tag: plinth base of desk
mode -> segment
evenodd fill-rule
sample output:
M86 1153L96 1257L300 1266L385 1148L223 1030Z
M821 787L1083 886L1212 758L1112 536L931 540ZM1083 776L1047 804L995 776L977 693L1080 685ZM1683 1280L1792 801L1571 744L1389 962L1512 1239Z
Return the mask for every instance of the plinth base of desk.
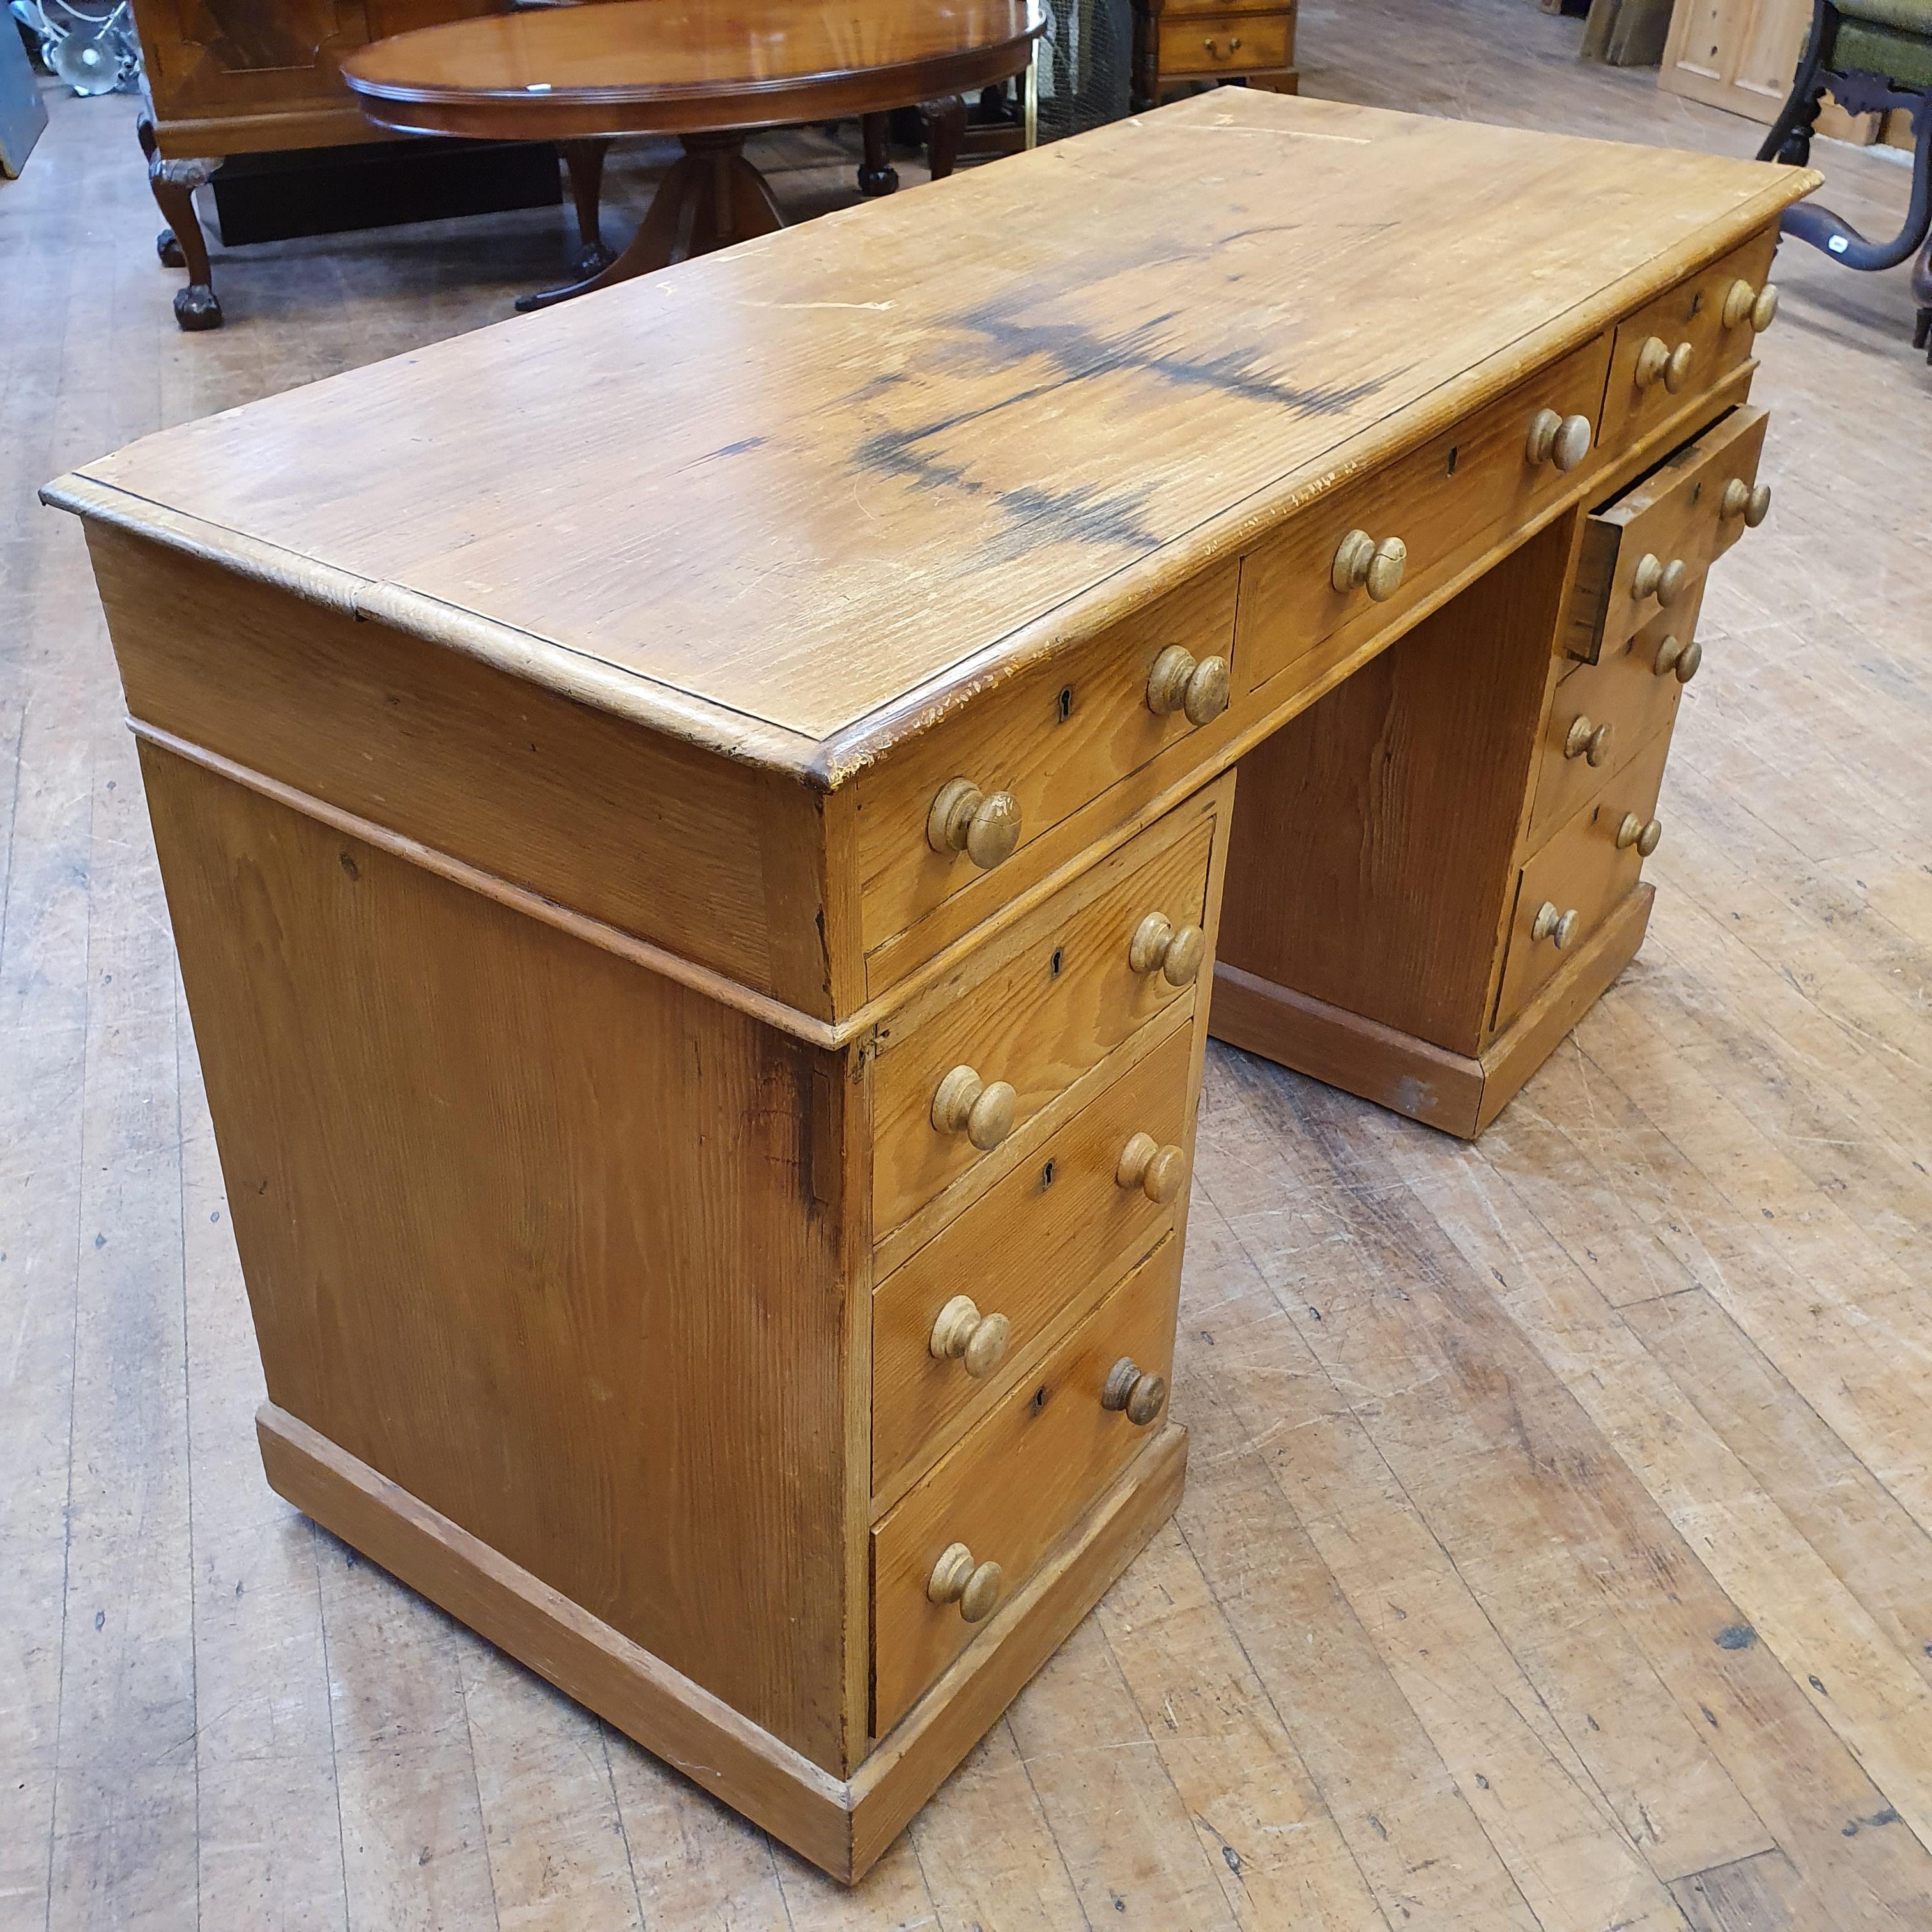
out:
M258 1433L268 1483L306 1514L836 1878L855 1883L1172 1513L1184 1487L1186 1432L1167 1426L1064 1544L989 1624L987 1630L845 1780L818 1766L292 1415L268 1403L257 1413Z
M1641 884L1627 896L1579 952L1478 1057L1465 1056L1229 966L1217 964L1208 1024L1213 1036L1466 1139L1478 1136L1635 956L1646 932L1654 890Z

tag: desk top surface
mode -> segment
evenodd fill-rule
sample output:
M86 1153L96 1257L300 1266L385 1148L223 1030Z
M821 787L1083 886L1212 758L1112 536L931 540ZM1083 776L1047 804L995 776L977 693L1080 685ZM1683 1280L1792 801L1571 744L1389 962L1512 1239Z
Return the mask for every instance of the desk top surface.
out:
M1804 170L1415 117L1231 88L738 247L539 314L512 320L149 437L50 487L49 500L156 534L310 596L478 653L592 702L730 753L834 784L975 689L1084 638L1244 543L1310 496L1427 436L1762 226L1816 181Z

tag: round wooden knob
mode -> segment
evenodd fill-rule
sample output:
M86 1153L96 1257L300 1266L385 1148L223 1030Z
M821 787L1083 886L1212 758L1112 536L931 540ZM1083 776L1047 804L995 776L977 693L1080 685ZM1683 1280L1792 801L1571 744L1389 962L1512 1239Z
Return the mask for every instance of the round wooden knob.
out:
M1178 1145L1160 1144L1148 1133L1138 1131L1126 1142L1117 1164L1116 1183L1125 1190L1141 1189L1156 1205L1168 1205L1178 1196L1186 1180L1186 1160L1184 1150Z
M1721 514L1726 518L1741 516L1748 527L1756 528L1764 522L1771 504L1771 490L1768 484L1747 484L1742 478L1734 478L1727 482L1720 502Z
M1654 595L1660 607L1667 608L1676 602L1684 590L1688 572L1682 559L1661 561L1654 554L1645 553L1640 556L1631 579L1631 594L1637 602Z
M1135 974L1145 976L1158 969L1168 984L1178 988L1192 982L1197 976L1205 956L1206 937L1202 928L1190 924L1176 928L1166 914L1154 911L1145 916L1136 927L1130 940L1129 964Z
M944 1306L934 1325L929 1342L930 1353L935 1360L961 1360L969 1376L984 1378L1005 1358L1010 1337L1010 1324L1006 1315L996 1312L982 1316L972 1298L962 1294L953 1298Z
M1661 676L1674 672L1680 683L1687 684L1696 675L1702 661L1702 646L1695 638L1684 643L1674 636L1666 636L1659 646L1654 663L1654 674Z
M1167 1388L1162 1376L1141 1371L1130 1358L1123 1357L1112 1368L1104 1384L1101 1399L1103 1409L1124 1413L1130 1422L1138 1427L1148 1426L1159 1416L1165 1403Z
M1156 715L1165 716L1179 710L1196 727L1207 724L1227 710L1230 695L1230 666L1226 658L1214 655L1198 661L1184 646L1170 645L1160 652L1150 672L1146 692L1148 707Z
M1761 290L1755 289L1747 280L1734 280L1726 292L1722 313L1723 325L1728 331L1748 320L1754 333L1764 332L1772 324L1779 309L1779 292L1774 285L1767 284Z
M1694 346L1686 340L1672 348L1660 338L1654 336L1646 338L1640 348L1633 374L1636 388L1646 391L1660 379L1669 394L1680 393L1690 375L1695 358Z
M1570 724L1564 740L1564 754L1567 759L1584 756L1592 767L1600 766L1606 758L1613 736L1613 727L1610 724L1595 724L1586 716L1580 715Z
M940 1132L964 1132L973 1145L982 1150L993 1150L1012 1132L1018 1096L1012 1086L1002 1080L985 1084L974 1069L962 1064L946 1073L936 1089L932 1110L932 1126Z
M983 1620L996 1607L1001 1590L1002 1572L998 1563L989 1562L975 1565L970 1549L963 1543L949 1545L935 1563L927 1585L928 1599L937 1605L957 1602L964 1620L971 1624Z
M1762 333L1770 326L1778 313L1780 303L1780 292L1775 285L1767 284L1759 292L1753 304L1750 319L1754 332Z
M1574 909L1560 912L1552 903L1545 901L1539 907L1532 921L1532 934L1533 940L1552 940L1558 950L1567 948L1575 936L1580 915Z
M1576 467L1589 452L1592 440L1592 427L1588 417L1579 414L1563 417L1552 409L1540 409L1532 419L1526 444L1526 459L1534 466L1550 462L1558 472L1566 473Z
M1331 568L1331 583L1334 590L1344 593L1361 587L1374 601L1386 601L1400 587L1406 568L1407 553L1404 541L1394 536L1376 541L1365 531L1354 529L1346 536L1338 548Z
M981 869L991 869L1012 855L1020 838L1022 815L1012 795L1002 790L986 794L970 780L956 777L941 787L929 808L926 838L933 850L943 854L964 853Z
M1616 844L1618 850L1626 850L1634 845L1642 857L1648 857L1656 849L1662 836L1660 822L1653 818L1647 822L1639 819L1634 814L1625 814L1616 834Z

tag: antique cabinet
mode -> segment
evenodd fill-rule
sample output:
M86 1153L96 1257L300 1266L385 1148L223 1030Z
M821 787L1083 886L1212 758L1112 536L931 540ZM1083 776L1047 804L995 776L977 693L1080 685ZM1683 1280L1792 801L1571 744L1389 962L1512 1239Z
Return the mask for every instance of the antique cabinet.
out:
M1815 178L1780 169L1227 91L150 439L49 487L86 523L143 774L267 1382L262 1453L281 1494L842 1878L862 1874L1174 1506L1186 1438L1168 1408L1197 1105L1208 1028L1446 1126L1474 1132L1631 953L1644 927L1660 779L1704 572L1764 515L1750 382L1779 212Z
M1132 61L1132 103L1137 112L1158 105L1172 88L1183 83L1208 80L1238 80L1246 86L1292 94L1299 86L1294 57L1298 0L1134 0Z

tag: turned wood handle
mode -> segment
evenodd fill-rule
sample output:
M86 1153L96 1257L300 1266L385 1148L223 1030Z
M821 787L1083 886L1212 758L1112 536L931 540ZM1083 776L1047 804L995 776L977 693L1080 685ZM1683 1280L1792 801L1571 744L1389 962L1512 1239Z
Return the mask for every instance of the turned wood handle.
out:
M1702 646L1695 638L1683 642L1673 635L1667 635L1659 645L1654 662L1654 674L1660 676L1675 672L1679 682L1687 684L1696 675L1702 661Z
M956 1542L947 1546L936 1562L926 1586L928 1599L936 1605L957 1602L964 1619L971 1624L983 1620L997 1605L1001 1590L1002 1570L997 1562L975 1564L969 1547Z
M1657 848L1660 839L1662 829L1660 821L1654 818L1646 821L1639 819L1635 814L1626 814L1622 819L1615 838L1617 849L1627 850L1634 845L1641 856L1648 858Z
M1754 333L1760 333L1769 327L1779 310L1779 291L1774 285L1767 284L1760 290L1741 278L1732 282L1727 290L1722 311L1723 326L1728 331L1748 320Z
M934 1322L929 1342L929 1352L936 1360L960 1360L969 1376L982 1378L1005 1358L1010 1340L1010 1324L1005 1314L994 1312L982 1316L970 1296L956 1295L944 1306Z
M1205 956L1206 938L1203 928L1191 924L1175 927L1166 914L1155 911L1145 916L1136 928L1130 944L1130 966L1135 974L1144 976L1159 970L1167 982L1177 988L1186 986L1196 978Z
M1186 1156L1180 1145L1160 1144L1150 1134L1138 1131L1126 1142L1117 1164L1116 1184L1127 1190L1138 1188L1158 1205L1168 1205L1179 1195L1186 1177Z
M1720 514L1726 519L1741 516L1748 527L1756 529L1764 522L1771 504L1772 493L1768 484L1748 484L1742 478L1732 478L1727 482L1720 501Z
M1608 722L1597 725L1586 716L1580 715L1572 722L1567 732L1563 752L1566 759L1583 756L1592 767L1600 766L1607 757L1613 736L1613 726Z
M1331 584L1336 591L1343 593L1364 588L1372 599L1382 602L1394 596L1402 580L1407 557L1406 545L1399 537L1374 539L1367 532L1358 529L1349 531L1338 546L1331 568Z
M1635 385L1640 390L1647 390L1660 379L1666 391L1673 395L1681 392L1689 378L1695 359L1695 346L1686 340L1672 348L1658 336L1647 338L1640 346L1634 370Z
M1559 472L1567 473L1576 467L1588 454L1592 442L1593 428L1588 417L1577 413L1564 417L1550 408L1540 409L1530 422L1526 448L1526 459L1532 466L1550 463Z
M1648 551L1640 556L1631 578L1631 595L1637 602L1654 595L1661 608L1675 604L1683 592L1688 574L1683 560L1676 558L1664 562Z
M1177 644L1166 646L1157 656L1150 670L1146 688L1146 704L1156 716L1166 716L1180 710L1194 726L1206 725L1226 710L1230 698L1230 665L1226 658L1217 655L1198 659L1184 646Z
M974 1068L961 1064L949 1070L935 1090L931 1116L934 1129L945 1133L964 1132L974 1146L985 1152L996 1148L1012 1131L1018 1096L1013 1086L1001 1080L984 1084Z
M1580 914L1575 908L1560 912L1553 903L1545 900L1539 907L1532 921L1532 936L1534 941L1550 939L1558 950L1566 949L1574 939L1580 922Z
M981 869L991 869L1012 855L1021 835L1021 814L1013 796L1003 790L986 794L970 779L955 777L940 788L929 809L926 835L931 849L944 855L963 852Z
M1130 1424L1144 1428L1156 1419L1164 1406L1167 1391L1164 1377L1140 1370L1131 1358L1122 1357L1112 1366L1104 1384L1100 1402L1104 1410L1124 1413Z

